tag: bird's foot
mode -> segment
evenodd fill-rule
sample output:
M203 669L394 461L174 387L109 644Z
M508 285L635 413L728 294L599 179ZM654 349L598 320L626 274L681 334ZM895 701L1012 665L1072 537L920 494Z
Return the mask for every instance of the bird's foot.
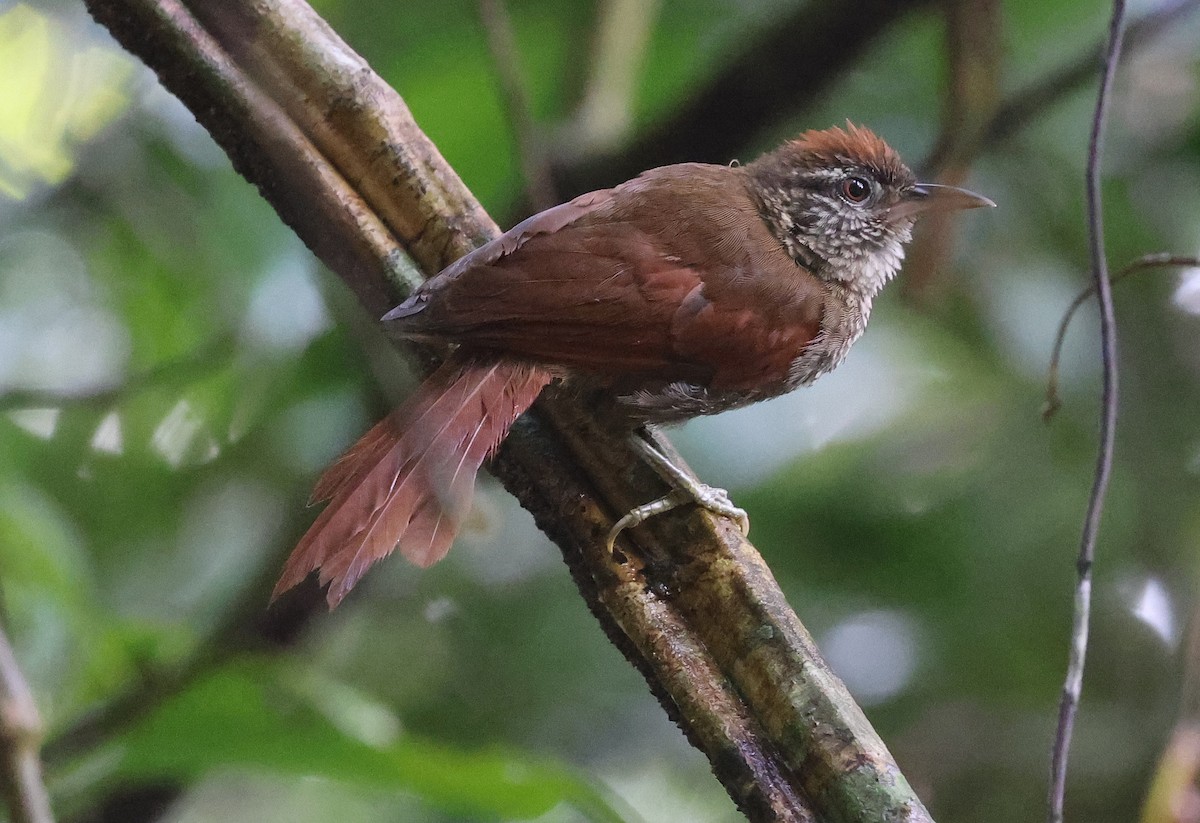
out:
M748 535L750 526L749 517L745 510L733 504L726 489L700 484L696 484L694 499L696 503L714 514L726 517L736 522L742 535Z
M642 453L668 482L676 487L666 496L634 508L617 521L607 536L606 543L610 552L614 550L616 538L622 531L640 524L649 518L689 503L694 503L717 515L723 516L736 521L743 536L749 533L749 520L747 512L733 504L726 490L700 483L673 463L646 440L635 434L632 439L636 449Z

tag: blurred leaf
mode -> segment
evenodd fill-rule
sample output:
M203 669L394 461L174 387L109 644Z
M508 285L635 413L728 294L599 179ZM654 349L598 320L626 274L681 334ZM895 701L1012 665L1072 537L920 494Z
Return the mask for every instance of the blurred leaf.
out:
M77 531L63 510L33 486L15 485L0 478L0 569L3 573L3 603L25 672L38 694L54 697L44 719L49 726L123 683L130 673L129 660L121 633L107 618L98 602L95 576L90 557L85 553Z
M113 776L129 781L192 780L215 768L232 766L296 776L316 775L367 788L409 792L448 812L513 819L535 818L564 803L574 806L590 820L618 822L624 819L595 787L564 769L500 748L470 752L437 745L401 732L389 710L338 684L317 681L293 667L248 659L213 672L156 708L148 717L113 742L106 751L117 758Z
M114 47L74 0L0 4L0 177L18 168L19 204L0 196L0 388L96 395L0 419L0 578L22 660L54 729L205 653L229 654L211 622L249 595L235 582L276 561L314 513L301 505L315 473L387 406L396 361L375 359L343 289L311 257L184 109ZM754 519L754 539L818 640L857 615L887 612L910 623L919 644L912 680L869 714L940 820L986 823L1038 817L1049 727L1061 676L1078 521L1095 457L1095 334L1083 322L1070 337L1062 417L1048 430L1037 420L1047 336L1086 270L1081 178L1093 89L1082 89L982 160L970 183L1002 204L994 213L963 218L943 302L916 312L890 287L846 365L811 388L758 407L772 413L688 438L684 448L711 481L725 463L763 486L734 494ZM427 820L545 815L545 820L616 819L586 779L519 754L528 750L588 770L659 823L740 819L707 769L600 631L528 516L506 501L479 535L465 535L447 562L421 574L401 563L379 564L361 598L316 621L302 641L270 647L277 664L244 663L208 675L104 750L128 781L180 780L206 823L240 802L237 779L269 785L262 798L321 774L366 799L362 820L394 821L422 802ZM1097 569L1096 623L1069 818L1101 822L1133 819L1176 712L1176 647L1148 632L1126 596L1157 580L1176 619L1194 596L1200 529L1200 343L1196 318L1170 306L1170 278L1150 279L1118 293L1124 375L1119 457ZM443 153L499 219L519 195L510 137L473 0L319 1L332 26L396 86ZM1195 71L1200 20L1195 15L1122 70L1106 160L1106 218L1114 263L1149 250L1187 251L1200 235L1200 138ZM936 135L946 83L942 13L933 5L881 36L809 111L753 124L765 143L738 151L744 161L774 139L849 118L875 127L915 162ZM673 0L662 5L633 103L639 128L658 122L804 0ZM576 103L596 3L508 0L534 109L551 134ZM1010 92L1069 60L1103 35L1107 0L1007 0L1003 88ZM1121 101L1170 101L1177 132ZM332 816L289 795L292 820L316 823ZM99 798L121 790L95 772L81 778ZM223 801L194 788L197 775L236 793ZM315 293L330 305L334 328L327 333ZM422 736L399 735L393 711ZM259 613L238 616L252 635ZM872 348L890 355L868 369Z
M1175 730L1160 760L1143 807L1140 819L1141 823L1198 823L1200 819L1200 791L1197 787L1197 777L1200 770L1200 730L1193 723L1183 722Z
M123 85L132 72L132 61L114 49L94 46L81 48L64 22L20 2L0 13L0 195L22 200L37 183L60 183L72 171L76 146L88 140L126 108L129 98Z

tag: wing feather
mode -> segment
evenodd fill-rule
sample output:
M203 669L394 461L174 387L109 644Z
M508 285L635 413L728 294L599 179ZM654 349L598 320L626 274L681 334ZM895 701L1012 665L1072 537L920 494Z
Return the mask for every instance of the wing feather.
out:
M387 317L396 334L445 340L546 365L564 366L623 383L685 381L718 388L739 389L785 379L793 361L820 332L824 287L810 272L797 266L767 228L734 168L688 164L658 169L617 188L594 193L538 215L439 274ZM693 202L685 212L677 207L679 191L686 191Z

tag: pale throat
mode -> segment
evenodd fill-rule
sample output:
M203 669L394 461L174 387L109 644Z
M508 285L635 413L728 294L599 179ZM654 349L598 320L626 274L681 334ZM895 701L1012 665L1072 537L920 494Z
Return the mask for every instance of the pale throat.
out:
M869 242L835 242L823 244L820 268L814 270L829 286L821 334L792 365L789 382L794 386L810 384L842 362L853 344L864 332L872 310L874 298L898 272L904 258L904 245L911 236L911 222L878 234ZM783 240L785 247L798 264L805 265L803 256L816 257L816 253L798 237L790 237L791 244Z
M838 259L830 262L829 268L837 273L833 276L849 290L854 292L866 301L868 311L871 302L887 283L894 278L899 271L905 256L905 243L911 238L911 228L900 228L881 242L877 249L844 249Z
M905 245L911 237L911 225L898 227L871 242L817 244L794 232L778 232L777 236L789 255L799 265L811 271L825 281L840 287L854 296L856 303L862 306L865 314L869 314L872 301L878 294L899 272L905 256ZM819 249L813 249L817 245L824 246Z
M892 223L844 210L833 198L814 193L807 193L808 209L795 210L796 200L795 191L776 186L758 187L755 193L760 203L760 214L773 234L795 262L823 280L840 285L864 302L868 311L872 300L898 272L904 259L904 246L911 238L913 220Z

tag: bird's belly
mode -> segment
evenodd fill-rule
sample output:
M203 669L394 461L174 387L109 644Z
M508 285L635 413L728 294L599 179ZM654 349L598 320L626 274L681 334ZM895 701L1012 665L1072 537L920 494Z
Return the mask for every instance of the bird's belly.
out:
M766 394L760 389L749 390L717 391L690 383L669 383L660 389L636 391L617 397L617 402L624 412L638 421L653 423L668 423L679 422L703 415L727 412L782 393L778 391Z
M746 406L790 391L797 386L789 380L765 384L748 389L716 389L683 381L673 382L659 388L640 390L617 396L617 404L633 418L647 423L666 424L680 422L697 416L710 415Z
M634 419L652 423L672 423L703 415L710 415L742 407L787 393L801 386L808 385L838 366L865 328L869 307L856 302L851 305L840 301L835 310L827 313L827 324L823 324L821 332L791 360L785 373L777 377L734 387L716 387L682 380L621 393L616 399L619 406Z

